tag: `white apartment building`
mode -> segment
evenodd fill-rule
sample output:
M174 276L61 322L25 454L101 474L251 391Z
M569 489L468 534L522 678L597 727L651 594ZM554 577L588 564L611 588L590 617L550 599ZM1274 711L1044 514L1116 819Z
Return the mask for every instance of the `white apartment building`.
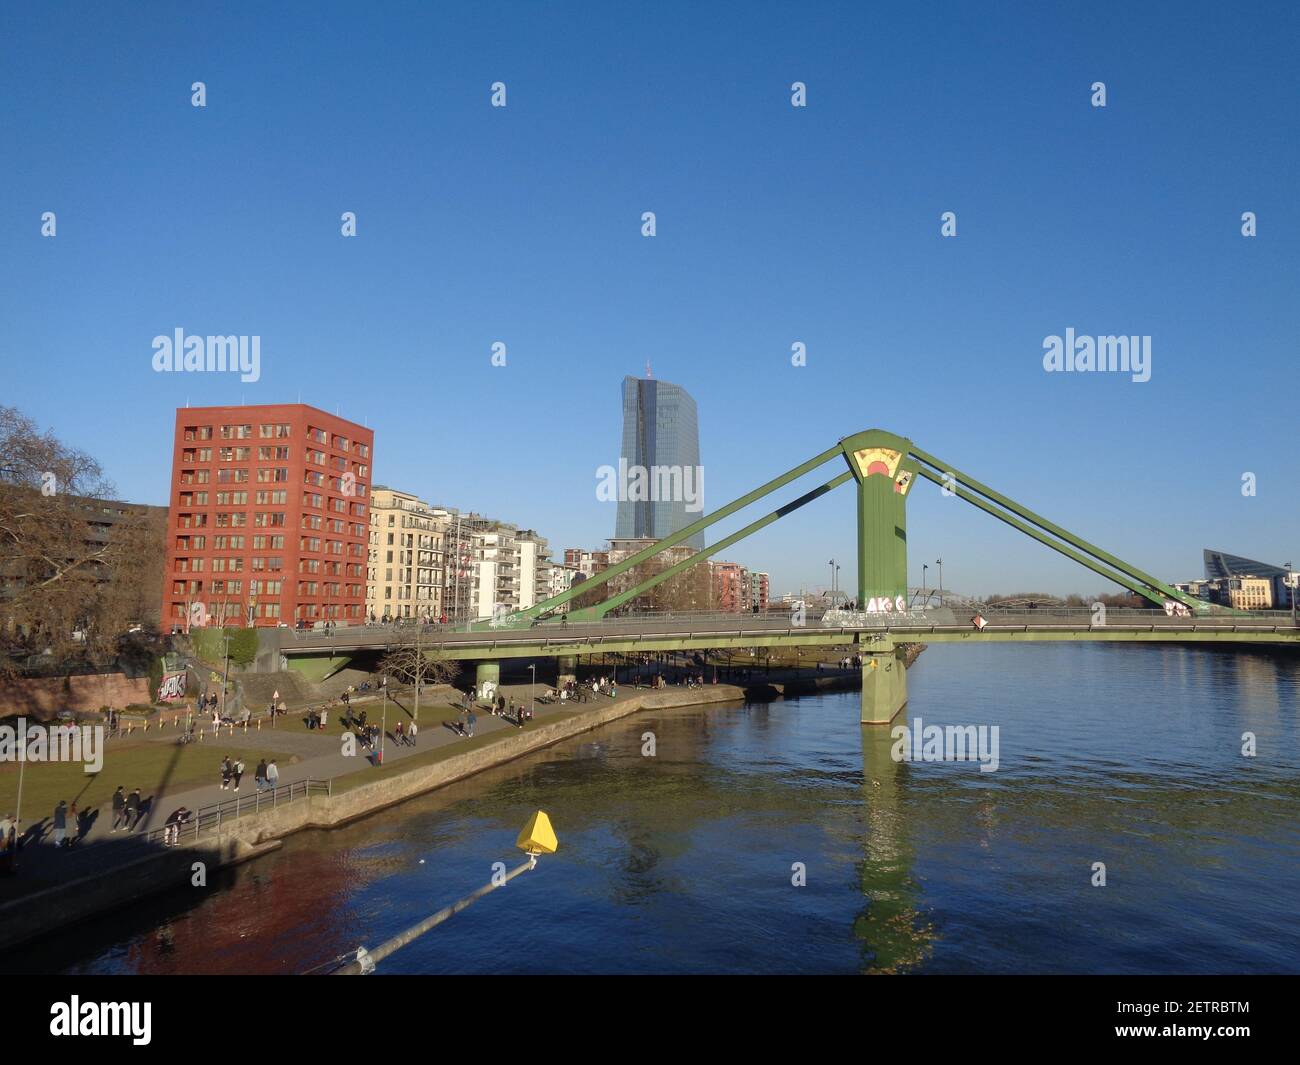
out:
M433 507L411 494L376 484L371 495L367 577L366 617L416 617L441 615L445 573L444 535L447 512Z
M491 618L495 611L510 612L526 609L549 597L550 579L548 569L553 566L548 557L548 541L531 530L519 531L515 525L496 523L494 528L475 532L472 537L472 578L469 607L471 616L481 619Z
M495 603L510 611L525 609L551 596L554 564L549 558L547 541L531 530L520 531L515 525L428 503L411 494L380 485L372 490L367 581L366 616L413 618L428 616L438 619L492 618Z

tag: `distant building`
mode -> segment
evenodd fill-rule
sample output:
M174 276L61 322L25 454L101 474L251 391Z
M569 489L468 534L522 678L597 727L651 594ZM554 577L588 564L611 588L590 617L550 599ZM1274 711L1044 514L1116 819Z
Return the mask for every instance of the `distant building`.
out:
M1227 605L1235 609L1256 610L1265 610L1274 608L1273 580L1267 578L1245 577L1230 577L1226 582Z
M1222 589L1222 581L1213 580L1193 580L1187 582L1175 583L1172 587L1188 595L1209 602L1218 602Z
M748 610L750 606L748 591L748 571L742 566L734 562L719 561L710 563L714 609L726 613L739 613Z
M545 595L541 598L548 599L569 590L583 575L578 567L545 559L540 566L541 579L545 586ZM562 612L567 612L571 605L567 603L558 608Z
M700 486L701 473L697 406L695 401L681 386L660 380L627 376L623 382L623 429L621 453L621 469L637 467L648 471L678 469ZM618 499L615 539L624 540L644 538L654 542L677 532L701 518L703 501L701 486L696 509L687 510L689 501L677 491L678 498ZM696 551L704 549L704 533L697 533L684 542ZM658 487L661 479L651 475L650 481Z
M1219 603L1239 609L1291 608L1294 578L1289 576L1286 568L1211 549L1205 549L1203 555L1206 578L1220 589ZM1238 606L1239 602L1265 605ZM1267 582L1267 593L1262 586L1259 581Z
M564 566L574 568L585 578L590 577L609 568L610 564L610 554L609 550L597 551L575 548L567 548L564 553Z

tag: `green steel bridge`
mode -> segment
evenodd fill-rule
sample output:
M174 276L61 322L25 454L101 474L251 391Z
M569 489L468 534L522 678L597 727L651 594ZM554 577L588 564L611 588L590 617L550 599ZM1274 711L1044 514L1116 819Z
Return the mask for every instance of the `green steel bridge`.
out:
M901 646L907 643L1079 640L1105 641L1242 643L1300 645L1300 634L1290 613L1233 611L1192 597L1064 529L894 434L873 429L840 440L836 445L612 567L528 609L454 628L428 627L417 634L429 654L476 662L479 680L496 679L502 659L556 656L563 670L583 654L657 652L726 648L853 646L862 657L862 723L888 724L908 701ZM987 609L978 619L966 608L915 606L907 582L906 500L918 476L939 485L945 495L955 496L1153 604L1150 610L1110 610L1104 614L1054 607L1018 610ZM850 481L856 484L858 588L857 611L831 610L815 616L797 606L784 614L613 614L658 585ZM569 609L569 604L808 473L837 459L848 466L819 486L761 516L734 533L593 605ZM289 659L376 650L417 639L416 625L401 631L389 626L347 626L332 633L276 629L279 652Z

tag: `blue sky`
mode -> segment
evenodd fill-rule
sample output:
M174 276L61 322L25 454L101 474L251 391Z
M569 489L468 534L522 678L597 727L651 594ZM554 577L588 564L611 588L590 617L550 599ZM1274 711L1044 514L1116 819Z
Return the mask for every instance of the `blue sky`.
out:
M596 466L618 461L621 377L644 372L684 385L699 402L706 505L712 509L864 427L888 428L1067 527L1167 579L1198 575L1206 545L1279 563L1300 554L1296 419L1300 379L1300 69L1295 5L965 4L64 4L8 4L0 18L0 346L1 398L97 456L126 499L165 502L169 435L176 405L307 401L376 429L376 480L537 528L554 546L597 545L614 531L615 506L595 499ZM1092 575L924 483L909 502L911 566L943 556L947 584L967 591L1108 590ZM851 588L856 531L848 486L732 549L729 558L771 572L775 592L824 583L832 555ZM153 372L151 339L175 330L262 336L261 381ZM1042 339L1072 327L1079 333L1151 335L1152 379L1043 372ZM808 107L790 107L791 82L807 83ZM41 212L57 212L58 237L40 236ZM341 212L357 212L358 237L340 236ZM507 83L508 107L489 106L492 82ZM1257 213L1259 236L1241 237L1241 212ZM190 106L191 82L206 82L207 108ZM658 236L641 237L641 212L657 213ZM957 213L958 236L940 237L942 212ZM489 365L492 342L507 343L507 367ZM1090 106L1092 82L1106 82L1107 107ZM808 366L790 366L793 342L807 344ZM1241 495L1242 473L1256 474L1257 495Z

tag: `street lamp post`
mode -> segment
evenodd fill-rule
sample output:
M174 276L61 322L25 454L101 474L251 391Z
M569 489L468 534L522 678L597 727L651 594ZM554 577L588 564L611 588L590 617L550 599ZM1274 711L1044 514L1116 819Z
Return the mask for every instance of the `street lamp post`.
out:
M835 604L836 580L836 572L837 568L835 560L832 558L828 563L831 570L831 593L830 597L832 609Z
M415 681L415 693L413 713L413 722L418 722L419 701L423 666L421 642L422 626L417 625L416 636Z
M26 757L26 745L24 744L18 751L20 770L18 785L17 801L15 809L15 820L16 826L21 827L21 808Z
M1300 589L1297 586L1297 579L1296 574L1292 567L1292 561L1285 562L1288 572L1288 579L1293 627L1297 627L1297 593Z
M383 762L383 756L384 742L386 731L386 712L388 699L386 681L386 674L381 677L381 687L383 691L383 706L381 720L381 731L379 739L379 747L378 751L377 764L382 766Z
M923 564L923 573L922 602L924 606L928 599L927 590L927 578L928 564Z
M535 685L535 675L536 665L532 663L529 667L531 675L530 688L530 719L532 718L535 706L535 697L534 693Z
M226 716L226 696L228 685L229 657L229 643L232 637L228 634L223 635L225 651L225 662L222 680L223 684L221 703L221 716L224 720Z
M939 568L939 588L938 586L939 602L941 607L943 604L943 580L942 573L943 559L939 558L936 562Z

